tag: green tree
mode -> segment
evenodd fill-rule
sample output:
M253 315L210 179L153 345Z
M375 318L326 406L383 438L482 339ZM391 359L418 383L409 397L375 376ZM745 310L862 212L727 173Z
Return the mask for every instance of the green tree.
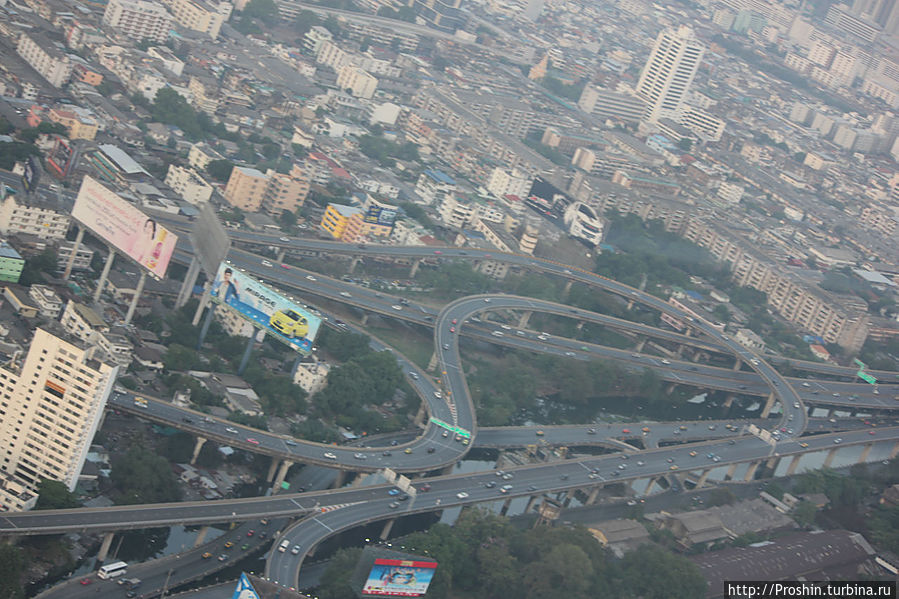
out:
M193 369L199 362L199 357L196 351L179 344L173 344L168 347L163 360L166 370L172 371L177 370L181 371Z
M810 527L814 523L817 513L817 508L811 501L801 501L799 504L791 514L793 518L801 527L806 528Z
M318 345L323 349L335 357L338 361L345 362L363 355L371 351L370 344L370 339L367 335L346 331L337 331L330 328L324 327L319 331Z
M26 570L27 562L24 553L21 548L9 543L4 543L0 545L0 597L7 599L24 599L25 595L24 589L21 582L22 574Z
M122 505L171 502L179 500L181 495L179 486L167 460L146 447L141 445L133 445L124 453L114 454L111 459L112 470L110 477L113 488L112 496L115 503Z
M53 249L48 248L41 253L26 259L19 281L20 285L29 286L35 283L42 283L44 280L44 274L53 275L57 268L57 255Z
M60 481L42 478L37 488L38 498L35 508L35 510L76 508L81 506L75 495L69 491L65 484Z
M228 180L235 165L230 160L225 159L216 160L210 161L206 168L206 172L214 179L220 182L224 182Z
M707 590L707 583L696 565L686 558L674 554L654 545L645 544L624 556L621 566L622 572L619 597L650 599L693 599L704 596Z
M163 454L169 461L177 463L184 463L189 462L192 457L195 443L194 437L190 433L178 432L165 438L165 444L163 450Z
M243 17L259 19L269 26L274 25L278 20L278 11L276 3L272 0L250 0L243 9Z
M591 561L583 549L574 545L562 544L551 548L543 558L529 565L525 574L524 584L528 598L537 599L566 599L572 597L583 597L589 588L593 571Z
M30 156L40 156L40 150L30 142L12 141L14 142L0 142L0 169L8 170L12 170L16 162L22 162Z
M347 548L338 550L330 560L327 568L322 575L315 595L321 599L350 599L356 595L350 584L351 578L362 552L362 548Z

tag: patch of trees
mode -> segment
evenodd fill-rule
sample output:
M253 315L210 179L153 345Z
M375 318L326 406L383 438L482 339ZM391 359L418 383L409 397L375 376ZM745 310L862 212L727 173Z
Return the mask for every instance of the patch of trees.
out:
M126 452L114 454L111 458L111 469L110 480L112 487L110 495L117 505L127 505L147 503L160 503L178 501L181 496L180 488L167 460L150 449L141 445L133 445Z
M554 95L575 101L579 100L587 80L582 80L576 83L570 84L564 82L554 77L547 75L541 79L541 84Z
M493 283L490 277L474 270L469 262L452 261L441 263L437 269L423 269L419 275L419 279L424 287L433 288L436 292L446 295L468 295L482 293L490 289Z
M35 283L44 283L44 273L51 275L57 270L57 254L52 248L48 248L41 253L26 259L19 279L19 283L25 286L29 286Z
M37 492L39 496L34 510L57 509L64 509L80 507L81 503L74 494L69 491L65 484L60 481L43 478L38 485Z
M524 599L591 599L595 597L616 597L620 599L693 599L706 593L706 584L697 567L687 559L653 545L644 545L618 560L599 545L586 528L555 528L539 527L525 531L514 527L504 518L479 510L465 510L453 527L438 523L425 532L415 533L405 538L404 544L413 553L428 555L440 563L427 593L434 599L516 597ZM354 596L348 584L359 549L339 551L323 577L316 595L323 599L349 599Z
M24 589L21 583L21 576L27 565L25 555L21 548L9 543L0 544L0 597L11 599L24 599L25 595Z
M392 167L396 165L396 160L413 161L419 161L420 158L417 145L411 142L397 143L382 137L369 134L364 134L358 138L359 148L360 152L372 159L377 161L383 167Z
M25 160L30 156L40 156L40 151L34 144L18 141L11 142L0 142L0 168L7 170L12 170L16 162L20 162Z

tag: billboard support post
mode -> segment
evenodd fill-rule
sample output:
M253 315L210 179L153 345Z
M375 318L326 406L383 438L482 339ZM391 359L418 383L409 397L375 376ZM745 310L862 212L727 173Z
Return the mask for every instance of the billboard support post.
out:
M142 270L134 296L130 305L125 319L124 324L130 324L137 306L139 300L143 290L147 275L146 271Z
M197 346L197 351L200 351L204 342L212 321L215 308L210 306L208 310L199 335ZM199 315L201 310L198 310L197 318ZM202 301L200 307L202 309Z
M178 309L182 307L186 304L190 297L200 272L200 263L197 257L193 256L181 287L174 307Z
M95 303L99 302L103 288L104 288L105 284L116 254L115 250L108 245L109 253L106 260L93 297L93 302Z
M84 228L78 224L78 232L75 239L72 250L67 262L62 279L67 281L71 273L78 250L84 236Z
M204 290L199 302L192 321L192 326L196 326L198 325L204 309L209 304L211 284L208 280L204 285Z
M254 346L257 328L253 327L253 333L249 338L237 372L238 376L242 376L245 370L247 365Z

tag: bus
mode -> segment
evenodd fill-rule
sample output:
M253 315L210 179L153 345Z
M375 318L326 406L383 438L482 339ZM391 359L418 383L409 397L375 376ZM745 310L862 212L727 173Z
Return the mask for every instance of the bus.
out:
M122 561L117 562L102 566L97 573L99 579L109 579L124 575L127 569L127 563Z

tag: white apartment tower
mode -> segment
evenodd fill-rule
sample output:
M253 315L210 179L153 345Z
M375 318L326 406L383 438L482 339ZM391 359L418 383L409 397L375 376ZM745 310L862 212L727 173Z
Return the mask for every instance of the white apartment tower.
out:
M157 42L163 42L167 40L172 24L172 18L168 11L160 3L141 0L109 0L102 19L103 24L118 33L137 40L147 39Z
M105 405L119 368L93 359L94 348L85 349L38 328L35 332L29 351L19 369L0 368L0 510L17 511L33 507L37 486L43 478L57 480L74 490L90 445L99 425Z
M637 95L648 103L644 118L653 123L662 118L676 118L679 107L687 95L690 86L698 69L705 50L704 44L697 39L689 25L663 30L659 35L639 79L636 90Z

